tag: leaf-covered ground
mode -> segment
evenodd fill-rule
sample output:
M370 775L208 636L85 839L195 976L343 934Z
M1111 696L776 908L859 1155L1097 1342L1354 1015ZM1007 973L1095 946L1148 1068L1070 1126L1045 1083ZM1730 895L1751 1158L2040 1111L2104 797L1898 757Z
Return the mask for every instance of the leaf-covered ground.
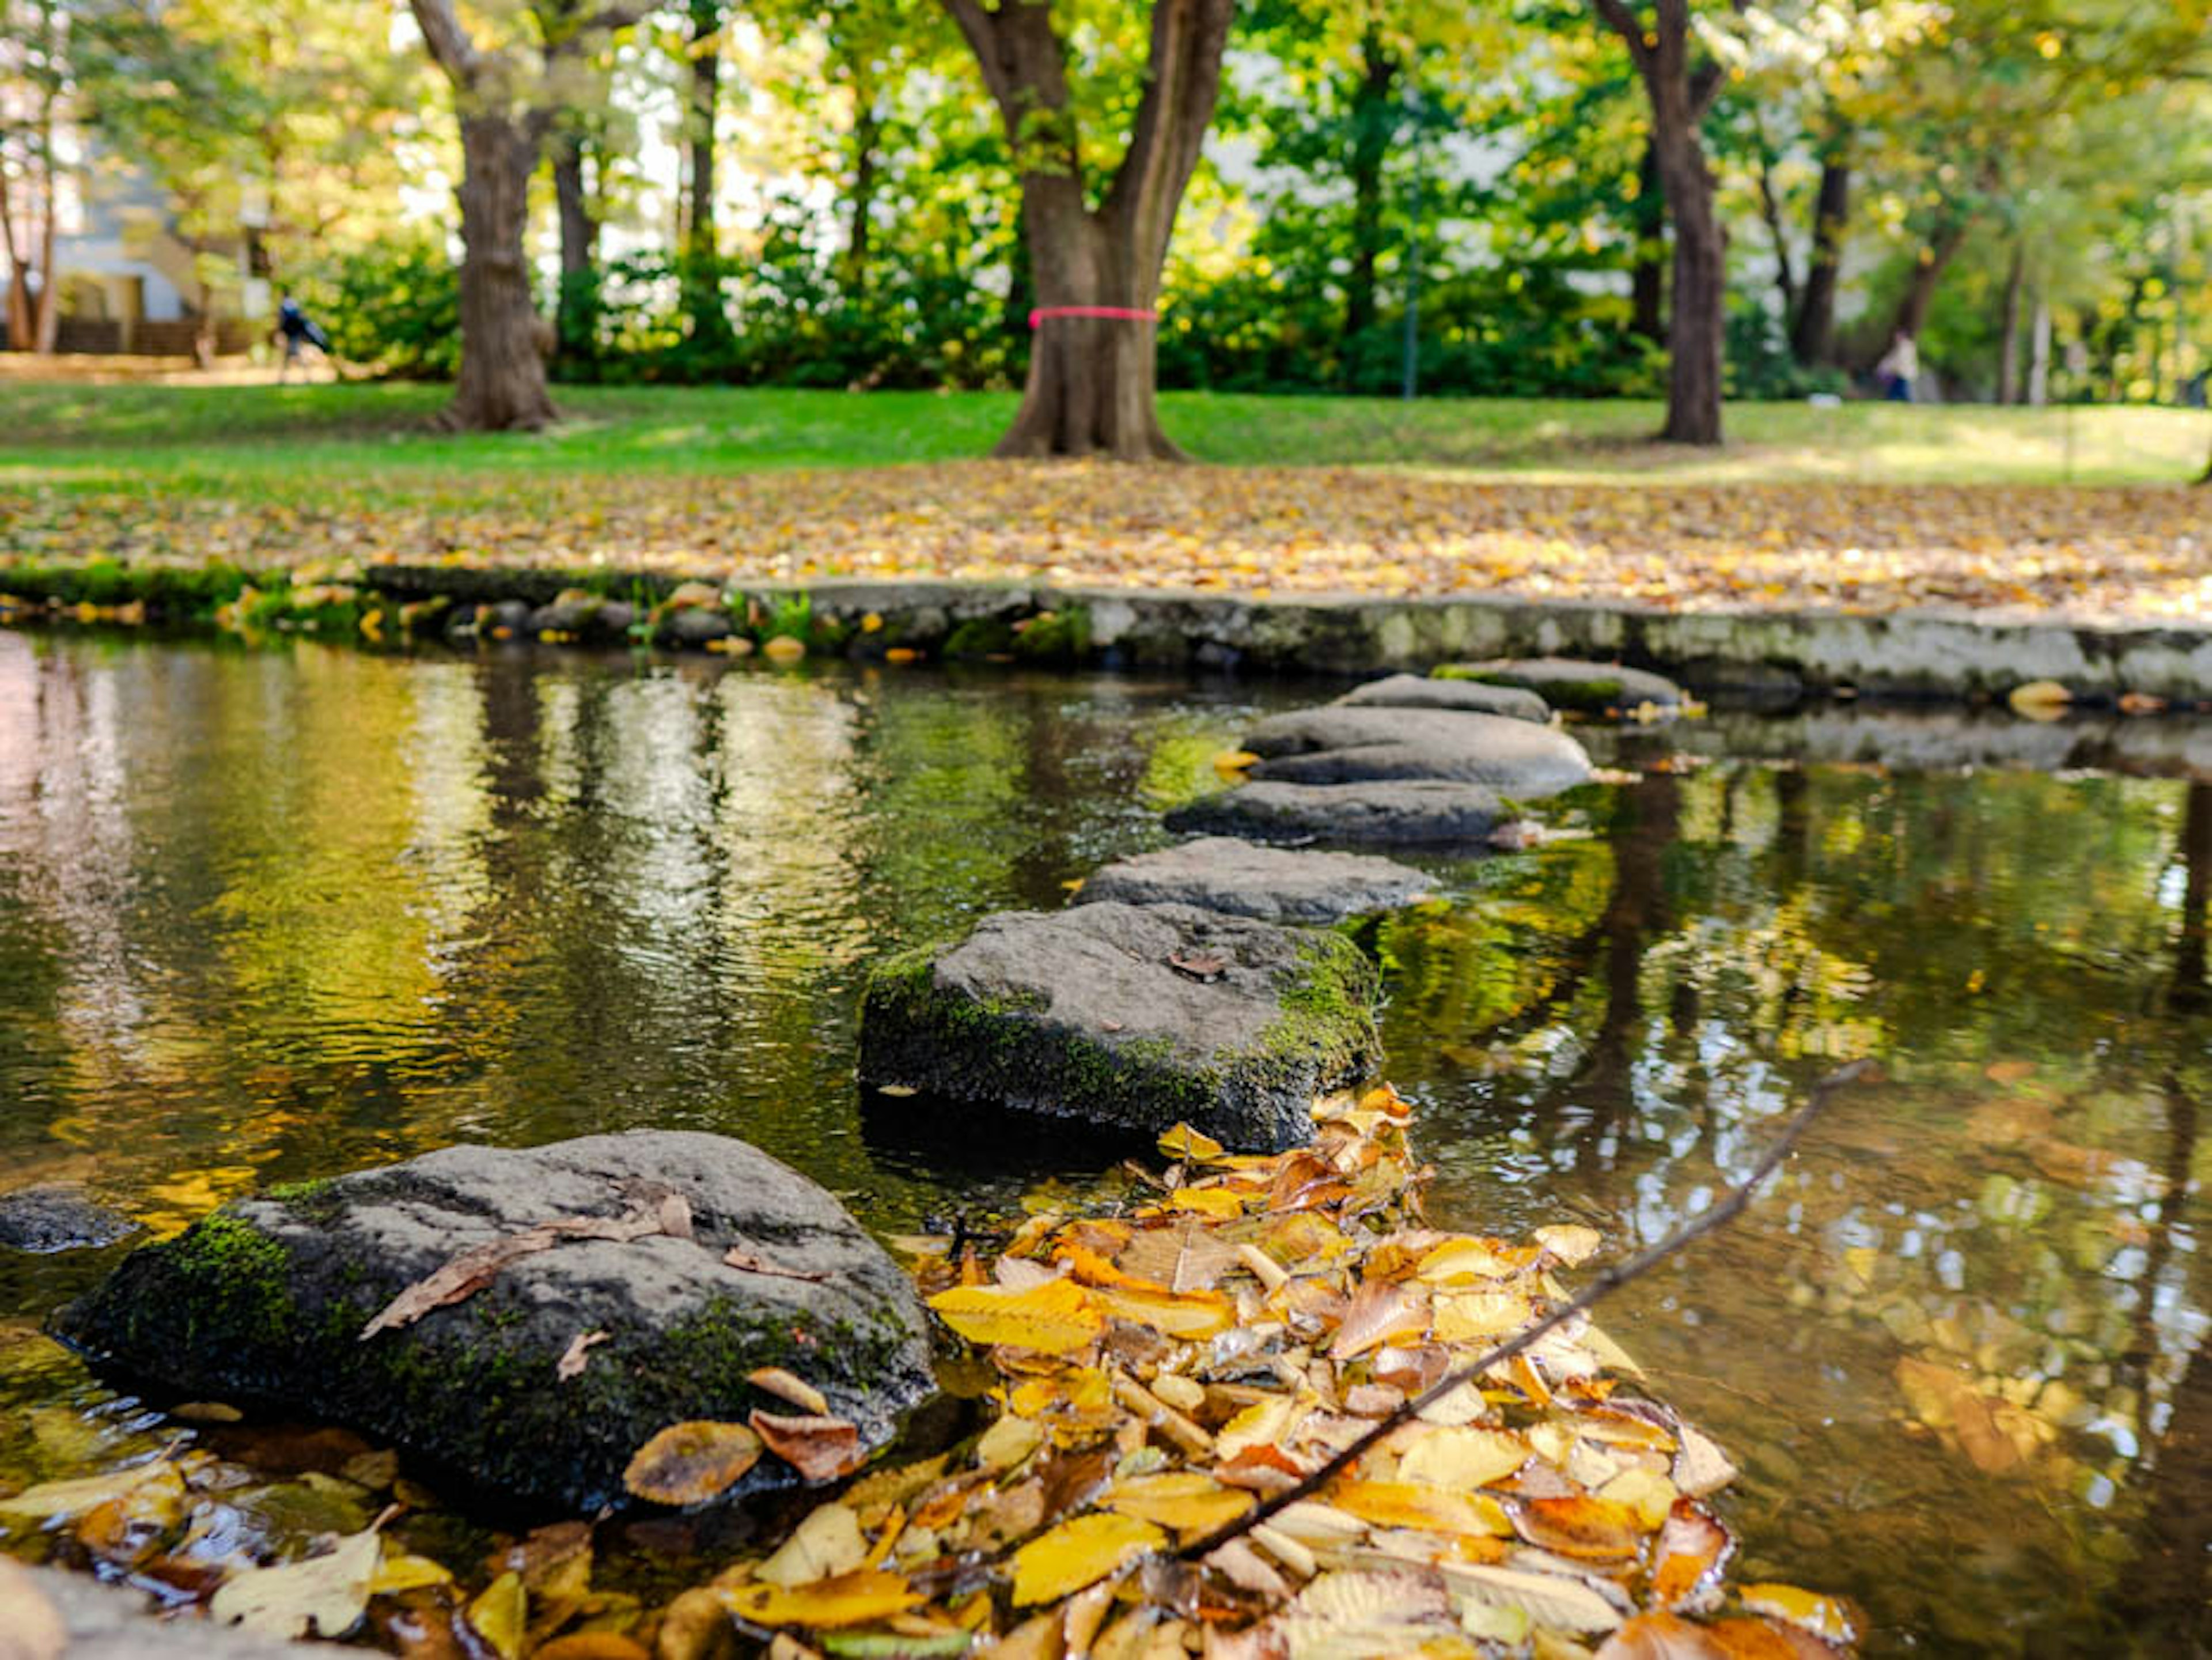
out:
M960 578L1208 589L1259 596L1344 592L1387 597L1486 593L1541 599L1626 599L1685 609L1820 605L1880 611L1934 605L2185 623L2212 618L2212 496L2188 488L2101 489L1770 483L1722 485L1481 483L1434 474L1338 468L1150 468L952 462L825 471L566 473L453 478L362 475L250 496L191 488L82 489L0 483L0 590L9 564L91 557L191 565L221 558L252 568L352 561L650 569L723 579Z

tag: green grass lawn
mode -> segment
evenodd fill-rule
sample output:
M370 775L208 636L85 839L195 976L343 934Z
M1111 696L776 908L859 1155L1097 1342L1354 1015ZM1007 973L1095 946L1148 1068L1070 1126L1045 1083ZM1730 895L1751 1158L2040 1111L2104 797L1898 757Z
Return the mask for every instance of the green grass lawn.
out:
M506 473L712 472L777 467L882 465L984 456L1015 407L1012 393L853 393L775 389L562 387L557 395L567 420L545 435L440 435L427 423L448 396L444 387L396 385L239 386L95 385L0 380L0 484L109 489L137 486L247 498L424 488ZM1524 400L1391 400L1176 393L1163 397L1164 425L1200 460L1224 464L1408 468L1535 482L1809 482L2148 484L2195 478L2212 447L2212 420L2196 411L2133 408L2029 410L1858 403L1826 410L1795 403L1731 405L1729 446L1714 452L1652 444L1661 411L1652 403Z

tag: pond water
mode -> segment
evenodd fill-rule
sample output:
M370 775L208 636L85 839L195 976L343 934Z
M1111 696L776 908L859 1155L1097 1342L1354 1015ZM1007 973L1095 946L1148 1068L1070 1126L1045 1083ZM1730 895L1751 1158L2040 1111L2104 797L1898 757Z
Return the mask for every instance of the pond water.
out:
M1450 903L1382 924L1388 1075L1414 1101L1439 1224L1504 1232L1582 1219L1624 1247L1662 1235L1746 1169L1807 1084L1844 1057L1875 1056L1886 1077L1838 1102L1750 1218L1620 1296L1607 1328L1746 1468L1725 1509L1745 1542L1738 1572L1849 1592L1869 1611L1875 1652L2186 1651L2204 1641L2212 1513L2212 1279L2198 1193L2211 1158L2212 1006L2202 923L2212 890L2212 784L2089 770L1887 770L1869 758L2014 753L2019 723L1825 714L1814 725L1741 719L1591 743L1630 765L1695 748L1703 762L1577 793L1549 816L1587 832L1488 860L1434 865ZM637 663L522 652L471 660L0 634L0 1185L79 1179L161 1231L257 1184L334 1173L467 1139L522 1144L612 1128L683 1125L745 1135L823 1182L886 1232L1096 1175L1052 1142L974 1150L856 1102L850 1078L857 984L872 958L1005 905L1050 906L1099 861L1158 842L1157 811L1214 784L1210 762L1255 711L1329 696L1327 687ZM111 1253L0 1257L0 1481L59 1475L130 1422L35 1326L115 1260ZM2027 758L2135 763L2061 732Z

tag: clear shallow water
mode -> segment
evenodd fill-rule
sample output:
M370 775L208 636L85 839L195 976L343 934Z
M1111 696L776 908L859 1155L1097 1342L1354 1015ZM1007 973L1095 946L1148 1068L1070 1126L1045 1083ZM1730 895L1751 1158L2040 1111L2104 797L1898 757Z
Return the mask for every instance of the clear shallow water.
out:
M2018 748L1929 745L1927 721L1843 733L1724 722L1619 747L1722 752L1700 768L1586 791L1567 806L1588 836L1479 863L1437 865L1452 902L1374 931L1390 973L1389 1075L1415 1101L1440 1223L1502 1231L1578 1217L1626 1244L1661 1235L1747 1166L1804 1085L1845 1056L1878 1056L1888 1079L1838 1103L1751 1219L1617 1299L1606 1323L1670 1397L1730 1445L1747 1471L1728 1508L1746 1543L1740 1572L1845 1590L1868 1607L1885 1651L2185 1653L2204 1642L2212 1510L2212 1287L2198 1190L2211 1164L2212 1008L2200 920L2212 879L2212 785L2086 772L1889 772L1864 764L1887 745L1934 759ZM1325 688L635 664L516 654L479 660L0 635L0 1183L80 1179L160 1231L257 1183L326 1175L465 1139L516 1143L650 1123L742 1134L818 1178L887 1232L1091 1173L1048 1138L992 1154L856 1103L848 1074L858 979L874 957L1006 904L1053 905L1097 862L1158 840L1156 809L1213 783L1208 762L1255 709L1327 696ZM118 1412L31 1329L113 1256L0 1257L0 1480L64 1473ZM1835 765L1757 761L1814 743Z

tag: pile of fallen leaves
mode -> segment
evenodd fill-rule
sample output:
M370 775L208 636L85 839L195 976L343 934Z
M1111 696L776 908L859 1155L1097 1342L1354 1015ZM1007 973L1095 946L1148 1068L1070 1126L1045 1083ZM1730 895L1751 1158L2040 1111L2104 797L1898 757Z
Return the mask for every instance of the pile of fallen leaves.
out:
M1634 1387L1634 1365L1585 1317L1408 1419L1349 1469L1244 1533L1233 1530L1261 1500L1288 1490L1414 1397L1565 1299L1553 1272L1584 1261L1599 1237L1578 1225L1543 1229L1528 1243L1437 1232L1422 1226L1399 1098L1381 1090L1324 1105L1315 1146L1273 1157L1234 1156L1185 1128L1163 1140L1175 1165L1120 1213L1033 1217L988 1268L970 1248L927 1267L936 1314L989 1356L998 1417L978 1439L952 1453L872 1473L811 1513L772 1555L732 1565L706 1589L746 1628L782 1656L1212 1657L1535 1654L1667 1655L1825 1655L1856 1639L1856 1614L1844 1602L1784 1585L1727 1585L1732 1537L1705 1501L1735 1473L1713 1443Z
M1856 1642L1860 1616L1845 1602L1786 1585L1728 1584L1733 1538L1706 1501L1736 1474L1719 1448L1641 1389L1636 1366L1583 1315L1409 1415L1407 1405L1566 1300L1555 1273L1583 1263L1601 1241L1584 1225L1540 1228L1527 1243L1435 1231L1422 1225L1402 1101L1386 1088L1319 1104L1315 1145L1273 1157L1233 1155L1184 1126L1163 1137L1164 1174L1140 1172L1118 1204L1029 1216L988 1262L971 1243L912 1240L932 1310L980 1352L989 1426L944 1453L872 1469L807 1514L778 1544L660 1603L593 1585L594 1523L542 1527L458 1572L410 1535L436 1504L379 1450L276 1485L203 1447L176 1444L127 1468L0 1498L0 1525L222 1620L283 1634L372 1633L403 1654L541 1660L709 1660L743 1635L782 1660L986 1655L1018 1660L1419 1656L1828 1656ZM625 1479L637 1495L673 1506L708 1504L767 1452L820 1484L851 1475L859 1452L805 1381L780 1372L755 1379L803 1415L672 1426L639 1450ZM1345 1470L1316 1482L1322 1465L1390 1419L1404 1419Z
M1258 596L1343 592L1390 597L1486 593L1529 599L1628 600L1664 608L1830 606L1870 612L1933 605L2190 621L2212 612L2212 545L2201 493L2186 489L1770 483L1713 485L1477 483L1431 475L1353 469L1159 468L981 462L811 472L545 476L519 495L506 483L368 473L358 483L318 475L294 499L238 501L190 493L0 487L0 592L9 562L112 558L128 564L198 566L222 559L254 570L329 561L645 570L722 581L948 578L1210 590Z

